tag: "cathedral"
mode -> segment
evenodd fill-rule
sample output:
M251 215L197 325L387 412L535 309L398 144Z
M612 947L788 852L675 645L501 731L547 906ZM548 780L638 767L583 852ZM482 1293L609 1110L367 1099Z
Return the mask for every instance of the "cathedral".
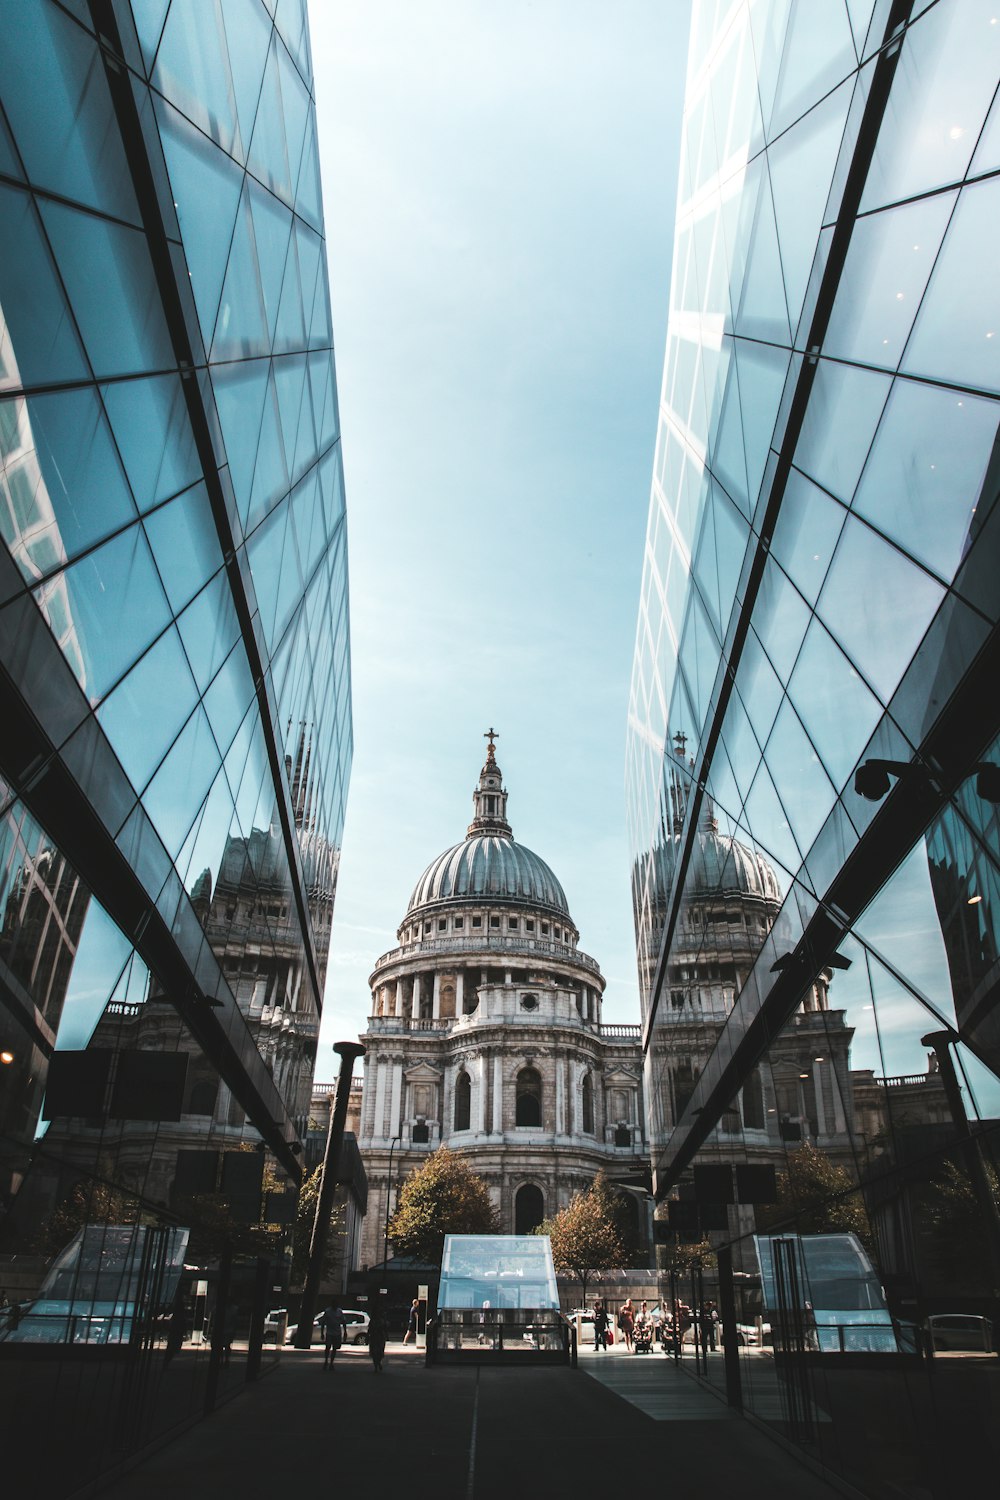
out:
M487 1181L504 1232L526 1233L589 1185L600 1168L623 1187L639 1244L648 1250L647 1194L627 1188L649 1170L638 1027L602 1023L603 976L596 960L582 951L562 886L545 861L515 839L507 815L508 801L491 729L465 838L436 857L417 881L397 935L399 945L379 958L372 973L360 1137L370 1194L360 1257L363 1266L382 1262L385 1212L396 1203L399 1184L441 1144L455 1150Z

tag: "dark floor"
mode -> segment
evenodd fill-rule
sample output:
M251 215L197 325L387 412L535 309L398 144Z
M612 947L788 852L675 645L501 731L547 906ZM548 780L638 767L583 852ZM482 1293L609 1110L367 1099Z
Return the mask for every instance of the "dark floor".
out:
M286 1351L279 1368L208 1419L196 1425L101 1494L111 1500L217 1500L220 1494L264 1500L302 1488L310 1493L421 1500L535 1500L541 1497L663 1494L678 1498L739 1493L742 1500L831 1500L835 1492L774 1443L718 1403L717 1414L702 1409L691 1419L655 1420L580 1368L426 1368L419 1353L391 1345L382 1375L375 1375L365 1349L342 1349L332 1372L324 1371L319 1353Z

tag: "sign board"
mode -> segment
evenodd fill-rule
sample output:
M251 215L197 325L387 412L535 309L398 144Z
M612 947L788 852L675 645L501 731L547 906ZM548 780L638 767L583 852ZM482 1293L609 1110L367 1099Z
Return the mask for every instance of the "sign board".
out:
M418 1286L418 1299L426 1301L429 1295L429 1285L422 1284Z

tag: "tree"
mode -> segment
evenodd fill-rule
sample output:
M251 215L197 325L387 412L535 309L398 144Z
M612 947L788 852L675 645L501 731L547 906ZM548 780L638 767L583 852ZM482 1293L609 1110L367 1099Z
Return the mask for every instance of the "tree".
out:
M854 1233L867 1250L873 1249L873 1239L863 1199L852 1176L847 1169L834 1163L824 1152L808 1142L787 1153L785 1170L777 1176L777 1204L757 1208L756 1215L758 1229L763 1231L789 1229L801 1234Z
M431 1264L441 1264L445 1234L490 1234L499 1232L499 1218L491 1201L485 1181L470 1169L460 1155L442 1146L409 1176L401 1189L398 1205L389 1225L389 1234L397 1254Z
M588 1278L625 1263L625 1249L617 1225L618 1210L615 1197L604 1174L600 1172L589 1189L575 1194L569 1204L552 1218L538 1226L536 1233L548 1235L551 1241L555 1270L576 1276L582 1283L581 1297L585 1303Z
M299 1191L292 1237L292 1256L291 1281L296 1284L304 1280L308 1265L312 1234L321 1185L323 1168L321 1163L303 1181ZM341 1248L339 1241L344 1231L344 1213L342 1205L335 1204L331 1212L329 1229L325 1245L321 1278L324 1282L334 1277Z

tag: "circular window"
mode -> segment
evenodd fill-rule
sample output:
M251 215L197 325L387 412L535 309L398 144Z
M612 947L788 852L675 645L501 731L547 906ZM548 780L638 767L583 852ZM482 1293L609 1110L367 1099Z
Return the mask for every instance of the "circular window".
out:
M536 996L530 994L526 994L521 996L521 1008L530 1011L538 1010L538 1000Z

